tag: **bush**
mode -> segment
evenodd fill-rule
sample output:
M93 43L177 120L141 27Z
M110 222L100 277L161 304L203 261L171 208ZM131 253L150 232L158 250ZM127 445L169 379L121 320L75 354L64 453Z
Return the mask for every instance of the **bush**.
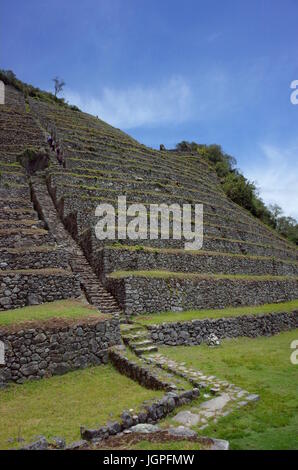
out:
M219 145L215 144L210 145L200 144L192 142L183 141L177 144L176 148L181 151L196 152L204 159L212 165L222 185L225 194L234 202L246 209L252 214L274 229L294 243L298 245L298 224L296 220L290 217L283 216L281 209L277 206L266 207L259 195L255 184L244 177L236 168L237 162L235 158L225 153Z
M0 79L5 83L3 84L12 86L23 93L25 97L32 97L41 101L45 101L49 103L56 104L63 106L68 107L63 98L59 98L53 95L52 93L40 90L40 89L31 85L24 83L18 79L14 73L10 70L0 70Z

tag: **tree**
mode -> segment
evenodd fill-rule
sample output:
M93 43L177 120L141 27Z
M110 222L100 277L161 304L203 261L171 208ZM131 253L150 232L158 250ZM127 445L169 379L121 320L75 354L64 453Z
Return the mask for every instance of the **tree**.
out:
M186 141L183 141L181 142L176 145L176 149L179 151L186 152L191 152L192 148L191 144L190 143Z
M57 77L53 78L55 91L55 98L59 92L60 93L63 89L64 86L66 85L64 81L59 79L60 78Z
M281 215L277 220L277 229L279 233L286 237L290 240L297 245L298 245L298 224L296 220L292 217L288 217Z
M237 168L237 160L232 156L224 152L220 145L215 144L207 145L194 142L182 141L176 145L177 150L187 152L197 152L200 157L211 164L219 178L221 184L226 195L233 201L246 209L265 223L275 229L284 236L294 243L298 245L298 224L296 220L290 217L285 217L282 212L282 209L277 205L266 206L260 196L259 191L254 182L248 180Z
M271 212L275 220L277 221L277 220L282 214L282 209L279 205L275 204L271 204L270 206L269 204L269 209Z

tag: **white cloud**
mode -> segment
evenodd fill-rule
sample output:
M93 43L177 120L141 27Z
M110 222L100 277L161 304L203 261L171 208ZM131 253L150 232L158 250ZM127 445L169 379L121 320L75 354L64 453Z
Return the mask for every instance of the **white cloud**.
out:
M256 182L260 189L260 195L266 204L277 204L281 206L285 214L293 217L298 220L298 143L281 148L273 145L265 143L260 145L262 156L262 163L245 171L245 176Z
M146 87L142 86L138 86L125 89L113 89L108 87L104 88L100 97L84 96L76 92L66 92L65 97L67 101L78 106L82 110L91 114L97 115L102 119L110 124L123 129L130 129L140 126L153 125L158 125L166 123L182 122L188 119L190 115L191 103L191 91L189 86L183 78L177 77L173 77L169 81L158 86Z

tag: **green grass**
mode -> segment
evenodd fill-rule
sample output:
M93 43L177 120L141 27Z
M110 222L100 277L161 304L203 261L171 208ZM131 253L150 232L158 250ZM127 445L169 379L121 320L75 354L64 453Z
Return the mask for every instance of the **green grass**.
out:
M0 327L13 324L29 321L44 321L53 318L77 318L90 315L99 314L97 309L76 300L62 300L35 306L31 306L0 312Z
M254 281L279 280L291 280L296 281L298 277L294 276L283 276L261 275L244 275L238 274L234 275L226 274L206 274L196 273L174 272L159 270L140 270L122 271L121 270L112 272L109 276L111 278L124 278L130 276L139 277L156 278L169 279L173 278L188 279L213 279L250 280Z
M197 310L191 310L183 312L163 312L155 314L145 315L141 315L137 317L137 322L143 325L147 325L160 324L164 322L168 323L175 322L181 322L190 321L198 319L231 317L245 315L255 315L285 312L291 312L298 309L298 300L273 304L266 304L258 306L232 307L223 309Z
M223 252L216 252L201 250L192 250L188 252L183 249L175 248L158 248L149 246L141 245L133 245L116 244L112 245L105 245L105 247L98 250L124 250L132 252L141 250L145 252L160 254L173 254L189 256L203 256L224 257L254 260L273 261L280 262L286 264L294 265L298 265L298 262L293 260L285 260L273 257L268 256L263 256L251 255L249 254L245 255L237 253ZM208 224L214 226L214 224Z
M19 234L26 235L47 235L48 233L48 231L44 229L37 228L33 229L27 229L21 228L23 229L17 228L13 228L15 229L1 229L0 232L0 236L7 236L16 234L19 235Z
M42 276L53 275L68 276L72 276L72 271L61 268L48 268L34 269L30 268L32 269L19 269L11 270L13 269L4 270L0 271L0 280L2 278L1 277L5 277L11 275L33 275Z
M230 440L231 449L298 449L298 398L297 394L298 386L298 365L293 365L290 361L291 350L290 346L292 341L298 339L298 329L271 337L260 337L256 339L241 338L234 340L224 340L220 348L210 348L205 345L190 347L161 347L160 352L170 358L178 361L185 362L186 366L195 368L209 374L229 381L251 392L257 392L260 396L260 401L234 412L230 415L219 419L217 423L199 432L203 435ZM170 418L164 421L164 426L169 422Z
M16 442L8 442L9 439L16 439L19 435L27 442L31 442L38 435L43 435L48 439L58 436L65 437L68 443L80 439L79 429L81 425L93 428L107 423L107 421L119 418L123 410L132 408L137 411L144 401L160 398L163 393L146 389L125 376L120 375L111 365L104 366L94 367L79 371L71 372L63 376L58 376L38 381L27 382L23 385L12 385L6 390L0 390L0 414L1 418L0 437L0 448L5 449L17 446Z

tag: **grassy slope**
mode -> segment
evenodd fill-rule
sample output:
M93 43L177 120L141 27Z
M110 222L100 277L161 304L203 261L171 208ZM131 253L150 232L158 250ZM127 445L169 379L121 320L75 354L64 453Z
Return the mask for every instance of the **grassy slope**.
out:
M118 278L123 278L131 276L138 277L158 278L167 279L175 278L188 279L228 279L235 280L239 279L255 281L273 281L284 280L297 281L298 277L292 276L283 276L261 275L243 275L237 274L233 275L227 274L206 274L196 273L174 272L159 270L147 270L149 271L141 270L129 270L127 271L115 271L111 273L108 277L117 279Z
M19 323L24 321L43 320L47 320L51 318L76 318L91 315L98 314L98 311L90 306L86 305L79 301L73 300L62 300L35 306L26 307L12 310L8 310L4 312L0 312L0 327L11 324Z
M21 435L28 442L33 440L38 435L45 435L48 439L57 436L65 437L69 443L80 438L79 431L80 425L91 427L103 425L108 421L118 418L123 410L133 408L137 410L143 401L162 396L162 392L145 389L130 379L120 374L110 365L89 368L81 371L72 372L62 376L58 376L34 382L28 382L23 385L13 385L5 390L0 390L0 414L1 418L0 437L0 449L18 446L15 442L8 443L8 439L14 439Z
M235 340L224 340L222 346L216 349L209 348L205 345L192 347L164 347L160 349L162 353L175 360L185 362L187 366L191 366L208 374L213 374L221 378L226 379L252 392L259 393L261 400L257 403L251 405L224 418L220 418L218 422L200 432L204 435L230 440L232 449L298 449L298 401L297 397L298 383L298 366L290 363L290 345L292 341L298 338L298 329L268 338L261 337L256 339L243 338Z
M275 313L282 312L290 312L294 310L298 310L298 300L292 300L294 301L284 302L276 304L267 304L259 306L227 308L223 309L199 310L193 310L182 312L164 312L148 315L141 315L137 317L137 322L146 325L160 324L164 322L170 323L171 322L180 322L189 321L197 319L216 318L230 317L244 315L254 315Z

